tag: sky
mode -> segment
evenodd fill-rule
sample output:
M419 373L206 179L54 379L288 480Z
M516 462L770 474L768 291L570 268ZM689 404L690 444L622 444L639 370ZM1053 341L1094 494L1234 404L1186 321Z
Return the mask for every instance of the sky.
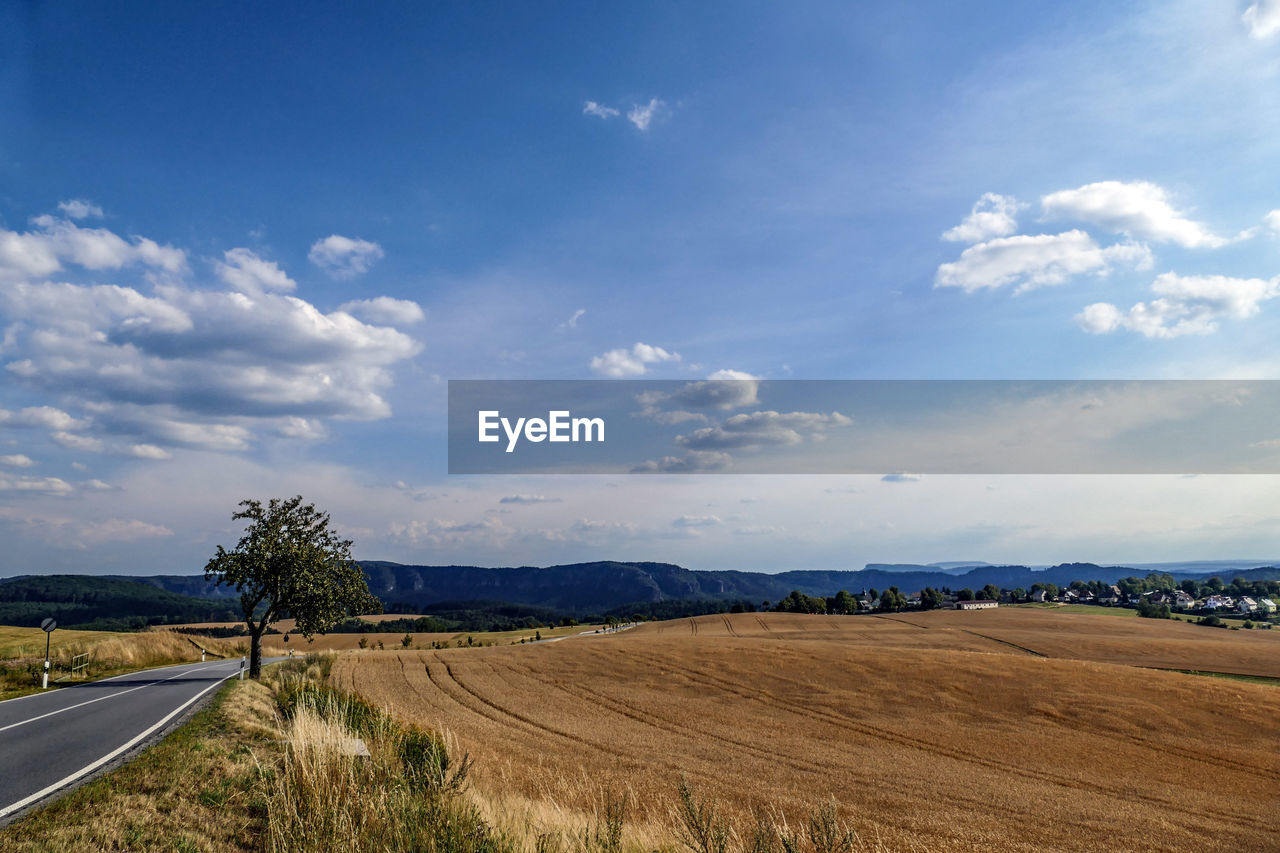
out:
M16 3L0 14L0 573L194 573L239 531L230 516L241 499L301 494L329 512L359 558L428 564L539 565L594 559L657 560L706 569L860 568L866 562L990 561L1033 564L1280 557L1280 479L1270 475L737 475L448 475L447 381L461 379L1279 379L1280 279L1280 1L1153 3L578 3L309 4L305 13L264 4ZM769 412L748 400L736 414Z

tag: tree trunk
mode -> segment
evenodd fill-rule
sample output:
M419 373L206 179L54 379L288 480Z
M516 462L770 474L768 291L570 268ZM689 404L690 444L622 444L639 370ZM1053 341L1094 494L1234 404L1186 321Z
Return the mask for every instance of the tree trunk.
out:
M249 671L249 677L256 680L260 678L262 653L261 648L261 637L265 629L265 625L255 630L251 629L250 637L251 641Z

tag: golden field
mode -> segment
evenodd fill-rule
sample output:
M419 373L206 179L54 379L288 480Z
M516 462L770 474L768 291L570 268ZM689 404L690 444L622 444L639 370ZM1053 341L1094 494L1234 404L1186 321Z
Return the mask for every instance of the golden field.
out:
M1269 821L1280 779L1274 753L1280 738L1280 687L1153 670L1158 667L1280 677L1280 631L1229 631L1160 620L1106 619L1034 609L993 610L884 616L720 615L644 625L624 632L527 646L343 654L333 668L335 680L407 720L446 732L474 757L477 793L495 812L518 813L550 830L592 812L608 789L628 792L635 831L660 839L667 828L680 774L738 818L772 808L795 821L832 798L863 837L886 839L886 847L949 850L1180 850L1277 848Z

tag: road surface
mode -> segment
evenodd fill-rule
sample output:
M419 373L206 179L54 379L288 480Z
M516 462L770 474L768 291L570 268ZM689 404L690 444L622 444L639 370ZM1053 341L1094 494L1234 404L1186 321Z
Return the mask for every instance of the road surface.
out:
M163 734L197 701L209 695L217 686L240 671L241 659L235 658L146 670L0 702L0 826L39 802L90 777L96 771L111 767Z

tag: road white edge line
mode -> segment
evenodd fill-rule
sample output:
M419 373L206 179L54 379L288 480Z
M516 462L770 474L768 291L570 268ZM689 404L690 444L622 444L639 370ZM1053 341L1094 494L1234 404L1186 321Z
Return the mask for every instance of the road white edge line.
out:
M55 710L0 727L0 733L23 725L98 702L119 697L143 689L217 666L217 663L195 669L185 670L163 679L148 682L139 686L126 689L121 691Z
M90 773L134 746L161 727L200 698L206 693L238 674L234 672L219 679L182 704L156 723L123 745L83 768L23 799L0 809L0 819L23 808L28 805Z

